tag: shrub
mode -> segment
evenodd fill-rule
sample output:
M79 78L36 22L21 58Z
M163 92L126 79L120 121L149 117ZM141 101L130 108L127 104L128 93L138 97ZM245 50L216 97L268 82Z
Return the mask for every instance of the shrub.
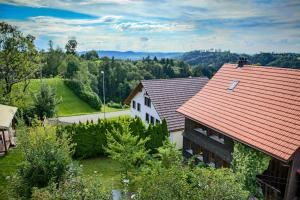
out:
M72 143L76 144L74 156L76 158L89 158L94 157L105 154L103 147L107 145L106 138L106 133L114 128L120 128L121 124L120 124L119 120L99 120L95 123L83 123L68 125L60 126L58 129L58 133L67 132L71 139Z
M63 125L58 128L58 133L67 132L71 139L72 143L76 144L74 156L76 158L89 158L94 157L105 154L103 147L107 145L107 141L106 134L114 129L122 132L122 124L126 123L133 135L143 139L147 137L151 138L145 144L146 149L151 151L151 153L155 153L157 148L163 145L163 143L167 138L168 134L169 135L166 123L165 121L160 124L146 128L140 118L119 118L117 119L99 120L95 123L83 123L68 125Z
M75 80L64 80L64 83L80 98L87 103L93 108L99 110L101 109L102 104L100 99L96 93L92 91L90 87L86 86L79 81Z
M73 145L70 145L70 140L64 136L60 137L57 137L55 127L45 126L47 127L38 126L27 130L24 129L18 133L19 146L23 153L23 161L18 168L17 173L12 182L12 193L18 198L28 198L31 196L32 188L35 187L40 188L48 186L51 182L58 183L62 181L65 174L66 170L72 161L71 157Z
M259 183L258 182L256 177L264 172L268 168L269 164L271 158L265 154L256 150L246 146L238 142L235 142L234 147L232 166L233 169L239 178L240 182L243 184L245 189L249 191L251 195L256 197L258 199L263 199L263 195L262 190Z
M50 88L46 83L42 83L40 87L40 89L38 93L34 95L33 102L33 107L35 114L39 117L37 118L42 119L45 117L50 118L48 117L53 117L55 113L55 106L61 101L57 99L56 96L54 89Z
M167 126L166 120L163 120L162 123L154 125L152 125L150 124L143 135L143 138L148 137L151 139L146 143L146 148L151 150L151 153L156 153L157 148L163 145L163 142L168 139L169 135L169 132Z
M58 185L53 184L47 188L39 189L35 188L32 196L32 200L65 200L69 199L76 200L83 200L81 199L90 200L111 200L111 192L104 188L100 181L99 177L90 177L74 176L76 177L71 176L63 182L57 186Z
M222 169L202 168L198 167L192 168L181 163L182 159L178 150L175 149L175 146L167 142L163 146L159 148L156 159L152 159L138 171L137 175L133 181L137 192L137 199L152 199L161 200L168 199L179 200L183 199L198 200L211 200L215 199L232 200L240 199L241 200L246 200L248 197L248 192L243 189L243 185L238 181L238 177L229 169Z
M128 125L126 124L127 123L123 124L121 129L114 129L107 133L107 147L104 147L105 151L108 153L111 158L119 162L121 166L123 175L128 179L128 172L135 167L139 166L145 159L148 153L145 147L145 143L150 139L148 138L143 139L138 136L134 136Z
M111 101L112 102L110 102L106 105L112 108L122 109L123 107L124 106L120 103L116 103Z

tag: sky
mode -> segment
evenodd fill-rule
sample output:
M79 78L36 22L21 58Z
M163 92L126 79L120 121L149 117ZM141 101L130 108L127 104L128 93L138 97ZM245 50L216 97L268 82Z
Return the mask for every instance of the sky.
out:
M280 52L300 52L300 0L254 0L250 1L224 0L93 0L0 0L0 21L5 21L16 26L25 34L30 34L36 37L36 46L40 49L48 49L48 41L52 40L55 46L63 47L69 39L76 39L78 43L78 51L96 50L171 52L183 52L202 49L215 49L228 50L239 53Z

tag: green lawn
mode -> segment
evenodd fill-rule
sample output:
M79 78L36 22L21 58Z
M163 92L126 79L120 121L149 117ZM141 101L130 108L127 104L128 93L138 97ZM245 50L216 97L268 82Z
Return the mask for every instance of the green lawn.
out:
M64 84L63 79L57 78L50 78L48 79L42 79L49 85L55 88L57 96L62 98L62 102L57 106L57 115L60 116L64 116L77 115L94 113L101 112L91 107L85 102L78 97L65 85ZM40 79L32 79L28 88L29 94L26 98L26 102L27 104L31 104L32 100L32 94L36 93L38 91L41 81ZM123 109L118 109L105 106L105 111L108 112L113 112L122 110ZM20 83L18 87L18 84L14 90L16 94L18 90L17 88L20 88ZM104 106L102 107L102 111L103 113Z
M105 157L99 157L101 158L97 158L81 160L78 162L82 165L83 173L84 175L95 176L100 176L102 181L103 185L109 188L114 188L112 189L119 188L120 186L120 178L121 180L120 171L120 167L119 163L109 158Z
M84 176L100 176L104 186L110 189L111 188L115 189L120 187L120 178L121 180L120 171L120 167L119 163L109 158L105 157L98 157L100 158L87 159L78 161L82 166L82 171ZM13 175L16 171L18 164L21 162L22 158L21 159L22 154L18 148L14 149L10 149L8 154L4 157L0 157L0 199L7 199L8 192L7 190L9 181L8 178Z
M14 174L16 172L17 166L21 161L22 159L21 157L22 155L19 149L15 148L17 149L10 149L8 154L6 156L2 157L0 157L0 199L9 199L7 198L8 193L7 189L8 185L7 185L9 181L8 178Z

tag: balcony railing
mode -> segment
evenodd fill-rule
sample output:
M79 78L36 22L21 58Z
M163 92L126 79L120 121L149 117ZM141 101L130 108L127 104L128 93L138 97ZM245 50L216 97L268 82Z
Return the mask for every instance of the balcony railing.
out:
M220 143L224 144L224 138L221 138L216 135L213 135L209 136L210 138Z
M282 200L282 198L281 191L273 186L267 183L267 182L262 179L258 177L257 176L257 180L260 184L264 194L264 198L267 200Z
M195 131L200 133L206 136L207 136L207 131L201 128L198 128L194 129Z

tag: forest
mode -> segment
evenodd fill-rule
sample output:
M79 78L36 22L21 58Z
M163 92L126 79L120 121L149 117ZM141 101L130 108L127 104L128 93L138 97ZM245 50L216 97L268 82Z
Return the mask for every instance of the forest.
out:
M192 66L193 74L195 76L199 76L203 75L211 78L218 69L225 63L236 63L239 57L245 57L249 64L264 66L270 66L291 68L300 69L300 54L296 53L277 53L263 52L252 55L247 54L243 54L233 53L229 51L225 51L210 49L212 50L200 50L188 52L177 58Z

